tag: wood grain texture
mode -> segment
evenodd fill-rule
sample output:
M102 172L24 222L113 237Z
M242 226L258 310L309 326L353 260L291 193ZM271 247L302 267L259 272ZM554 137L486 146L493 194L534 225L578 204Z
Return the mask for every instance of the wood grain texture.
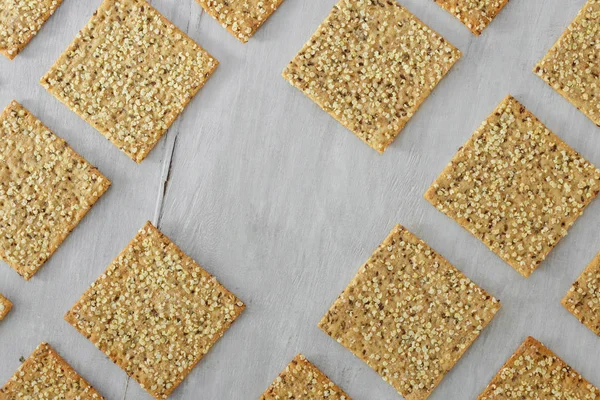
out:
M46 92L38 82L101 2L66 0L21 54L12 61L0 58L0 108L17 99L114 183L37 275L26 283L7 265L0 263L0 289L15 305L0 327L0 380L3 384L41 341L49 342L83 376L109 400L149 399L148 395L118 367L64 321L63 316L148 219L248 305L244 313L173 394L171 399L208 399L241 400L258 398L295 354L304 353L355 400L400 399L395 390L366 365L318 329L317 323L393 225L402 223L472 279L501 300L504 307L429 399L475 399L528 334L543 342L595 385L600 387L600 339L559 305L563 295L600 248L600 201L595 201L530 279L524 279L457 224L430 206L422 196L459 148L508 93L517 97L554 132L594 164L600 165L600 129L531 71L583 6L585 0L531 0L510 2L479 39L473 36L462 24L432 1L402 0L403 5L461 50L463 56L382 157L280 77L282 71L330 11L336 1L286 0L247 44L241 44L191 0L152 0L153 5L221 62L218 69L141 165L137 165L96 131Z

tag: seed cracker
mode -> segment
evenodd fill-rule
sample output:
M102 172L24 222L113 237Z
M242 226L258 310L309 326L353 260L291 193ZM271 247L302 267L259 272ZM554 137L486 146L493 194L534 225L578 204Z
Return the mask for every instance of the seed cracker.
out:
M197 92L203 86L218 64L215 59L144 0L104 0L100 7L72 43L41 80L41 84L52 94L90 124L138 163L143 160Z
M63 0L0 0L0 53L12 60L19 54L38 32L44 24L61 4Z
M474 35L479 36L510 0L435 0L439 5L459 19Z
M13 100L0 116L0 191L0 257L13 267L17 272L28 281L50 257L110 185L110 181L77 153L63 140L56 135L32 114L17 102Z
M422 103L461 56L461 52L424 24L395 0L340 0L334 7L331 13L283 72L283 77L371 147L381 153L390 145Z
M303 355L298 354L291 362L260 398L259 400L282 400L287 399L320 400L326 399L329 400L352 400L347 394L335 384L315 366L306 359Z
M595 333L600 336L600 252L586 268L580 276L574 283L567 294L561 302L565 308L569 311L585 325Z
M176 388L236 319L244 308L244 304L197 264L156 228L149 221L101 276L88 290L66 315L65 319L93 343L155 398L164 399Z
M12 307L12 303L5 297L1 294L0 295L0 321L2 321L7 315L10 311Z
M600 0L589 0L572 23L544 58L536 65L534 72L593 121L596 125L600 126L600 61Z
M262 25L277 9L284 0L197 0L207 13L209 14L241 42L246 43Z
M25 399L59 399L100 400L104 398L83 378L50 346L46 343L42 343L19 368L6 384L0 391L0 400Z
M482 241L495 253L524 276L528 277L546 257L600 190L600 171L552 133L518 101L509 95L478 129L457 154L425 194L427 200Z
M499 302L465 276L444 258L403 227L398 224L363 266L350 284L340 296L319 324L320 328L373 368L407 400L426 399L474 341L500 308Z
M529 336L497 374L477 400L526 399L550 400L557 399L564 399L591 400L600 398L600 390L596 388L540 342Z

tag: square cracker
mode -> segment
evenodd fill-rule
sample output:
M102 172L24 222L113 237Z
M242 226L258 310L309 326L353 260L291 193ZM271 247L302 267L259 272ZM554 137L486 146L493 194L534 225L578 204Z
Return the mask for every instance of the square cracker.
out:
M155 398L164 399L176 388L236 319L244 308L244 304L197 264L156 228L149 221L101 276L86 292L65 316L66 320L93 343Z
M0 400L23 399L61 399L100 400L104 398L83 378L50 346L46 343L42 343L36 349L20 367L0 391Z
M197 0L204 10L220 23L225 28L241 42L246 43L262 25L277 9L284 0Z
M589 0L572 23L542 60L536 65L534 72L593 121L596 125L600 126L600 4L600 0Z
M507 4L509 0L435 0L441 7L455 16L474 34L479 36L503 8Z
M579 277L574 283L567 294L562 301L562 305L584 324L595 333L600 336L600 252L590 263Z
M16 57L33 38L62 2L62 0L0 0L0 53L12 60Z
M593 386L544 345L532 337L528 337L525 341L510 358L478 398L478 400L527 399L536 399L543 400L564 399L591 400L600 398L600 390Z
M460 51L447 42L394 0L340 0L334 7L331 13L283 72L283 77L371 147L381 153L390 145L422 103L460 57Z
M477 130L457 154L425 194L427 200L478 238L495 253L524 276L528 277L546 257L600 190L600 171L546 128L541 122L513 97L508 96Z
M298 354L290 363L260 398L259 400L279 400L290 399L317 400L351 400L351 398L315 366L306 359L303 355Z
M57 136L32 114L17 102L13 100L0 116L0 214L0 257L28 281L50 257L110 185L110 181L77 153L63 140Z
M0 295L0 321L3 320L10 311L12 307L12 303L5 297L1 294Z
M403 227L398 224L362 267L349 285L320 322L319 327L375 370L407 400L426 399L474 341L500 308L499 302L465 276L444 258Z
M104 0L100 7L66 50L41 80L41 84L53 95L90 124L138 163L144 159L192 98L205 83L219 63L202 48L164 17L144 0Z

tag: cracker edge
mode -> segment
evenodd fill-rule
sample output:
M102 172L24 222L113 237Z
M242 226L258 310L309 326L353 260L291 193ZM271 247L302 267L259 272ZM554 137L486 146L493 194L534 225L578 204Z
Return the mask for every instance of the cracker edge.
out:
M600 127L600 119L596 120L581 108L581 103L569 97L567 92L566 92L560 88L555 88L547 78L545 74L540 75L537 70L538 68L542 69L542 63L551 52L560 50L561 45L564 39L572 32L571 28L575 23L579 22L579 20L583 15L589 4L588 0L572 21L571 21L564 31L554 44L536 64L532 71L537 76L544 81L547 85L558 93L571 104L576 107L579 111L591 120L596 126Z
M173 33L179 33L193 43L211 59L214 61L214 67L208 71L208 75L204 82L195 90L191 92L189 97L182 105L182 111L176 115L170 120L166 120L166 127L159 135L158 139L145 152L141 151L134 155L130 154L123 149L123 145L117 144L106 136L103 132L91 119L89 120L78 113L68 105L67 100L57 94L53 86L48 85L44 82L52 72L53 73L66 57L66 53L72 50L76 41L86 27L95 20L97 14L105 9L108 4L115 0L104 0L92 16L46 73L42 77L39 82L47 91L79 117L93 127L99 133L109 141L122 152L138 164L142 162L154 148L167 132L175 121L182 116L191 100L192 100L203 86L207 83L211 76L219 65L219 61L195 41L172 22L153 6L145 0L147 6L154 10L164 24L171 25L175 28ZM123 4L127 4L132 0L123 0Z
M271 395L270 391L274 389L274 385L279 377L287 376L287 367L294 362L302 364L308 368L319 377L318 381L322 384L326 384L328 386L331 382L333 385L333 387L337 392L346 397L346 400L352 400L352 398L346 393L334 382L330 378L311 362L301 353L298 353L293 359L293 360L284 367L283 371L280 372L275 380L266 390L261 396L258 400L267 400L267 395Z
M277 10L283 2L285 0L279 0L274 4L274 8L272 12L262 21L248 34L244 36L240 36L234 31L233 31L232 27L223 23L219 19L219 14L214 10L204 6L199 0L195 0L202 8L208 14L223 27L233 36L237 39L244 44L248 42L254 35L263 25Z
M585 158L578 152L559 137L541 121L526 107L514 97L509 95L503 99L485 119L464 144L459 149L446 166L426 191L424 197L434 208L458 224L487 247L490 251L526 278L528 278L533 272L539 268L545 259L564 237L568 236L568 231L583 214L586 208L598 195L598 193L590 198L576 218L569 225L565 225L566 234L560 237L556 243L552 246L546 257L542 258L537 266L530 270L514 264L512 262L505 259L491 249L491 247L481 239L466 226L465 219L451 216L439 210L435 201L435 190L434 185L442 175L446 175L453 170L453 167L464 154L465 148L470 146L475 141L475 137L495 114L497 109L502 105L510 101L515 101L524 108L526 113L535 121L541 124L544 128L548 130L556 141L556 144L570 149L583 158L595 168L595 165Z
M479 29L474 26L471 28L467 27L469 22L466 18L462 18L451 11L447 4L444 0L434 0L438 5L456 18L476 36L480 36L483 32L493 21L507 4L508 4L509 0L505 0L501 5L494 9L495 13L493 17L491 17L489 22L481 29Z
M30 34L24 43L10 49L6 48L0 48L0 54L1 54L10 60L13 60L17 55L21 53L24 49L33 39L41 30L46 23L54 13L60 6L64 0L57 0L58 4L54 9L50 10L45 14L41 18L43 21L39 29L34 32L30 32ZM11 55L8 50L14 50L14 53Z
M213 336L213 340L209 340L209 351L213 348L217 341L223 337L225 333L237 319L244 310L246 306L239 298L217 280L216 277L207 271L194 260L179 248L169 237L164 234L148 220L144 225L127 244L119 254L109 265L105 271L90 286L65 315L64 319L83 336L92 343L115 364L129 376L141 385L134 377L132 372L131 376L117 361L113 355L107 355L105 346L101 347L90 339L86 333L81 331L77 327L77 319L73 316L72 309L81 302L92 290L92 286L119 258L127 253L132 243L137 237L142 230L151 229L158 234L162 243L166 245L173 245L174 250L181 256L188 258L198 267L205 271L209 275L214 278L218 285L233 295L235 299L234 306L236 313L228 324L224 324L223 329ZM143 389L157 399L167 398L185 379L195 367L208 353L199 356L191 365L178 375L178 379L171 382L173 386L165 392L164 397L159 397L152 393L150 388L143 387Z
M68 142L58 135L47 126L35 115L22 105L15 100L13 100L3 111L0 115L0 121L4 120L9 112L15 109L21 109L38 121L40 122L42 127L50 132L59 140L63 141L73 152L73 157L90 165L95 171L106 183L100 189L97 197L93 201L89 208L85 211L79 220L75 223L67 226L67 231L62 235L57 237L59 243L42 264L41 264L27 277L21 274L19 270L21 266L19 266L6 260L5 252L0 249L0 258L8 264L22 277L27 281L29 280L48 262L70 234L83 220L87 214L108 189L112 184L111 180L101 173L98 168L84 158L70 146Z
M536 347L538 352L543 355L556 358L558 361L569 367L572 372L577 374L581 381L580 382L581 385L589 385L595 387L588 381L577 371L558 356L542 343L533 337L529 335L525 340L495 374L490 382L476 400L482 400L489 390L491 390L497 379L503 370L511 365L529 348Z
M7 298L1 294L0 295L0 303L4 305L5 306L4 315L0 315L0 321L4 320L10 312L13 306L12 302Z
M575 317L576 319L593 332L600 336L600 330L592 328L589 323L584 322L581 318L586 316L575 311L579 310L574 305L570 303L572 296L571 290L576 283L589 271L592 271L600 268L600 253L598 253L590 263L586 267L570 287L563 299L561 301L561 305Z
M66 374L70 374L80 379L92 389L99 396L99 400L105 400L103 396L84 378L55 350L46 342L42 342L41 344L37 346L34 350L9 379L7 383L0 389L1 390L7 387L11 382L13 377L25 369L27 362L31 360L34 355L39 352L43 353L47 353L53 356L63 369Z
M477 335L459 352L451 369L441 375L434 381L434 385L432 389L425 393L421 390L406 395L402 393L390 382L385 381L391 386L402 396L407 400L425 400L432 394L442 381L458 363L463 356L467 351L480 336L487 326L491 323L495 316L502 307L501 302L493 296L486 290L474 281L469 278L442 255L413 233L401 224L397 224L381 243L377 247L369 257L367 261L363 263L356 274L351 281L328 309L323 317L318 324L318 327L328 336L338 343L364 363L371 368L381 377L381 375L362 358L327 332L325 325L326 317L330 310L340 303L340 297L347 291L349 287L356 284L364 266L368 263L376 252L387 244L396 230L405 231L416 238L418 242L426 246L440 258L440 260L452 267L462 276L472 282L484 293L488 295L492 299L496 299L496 303L493 303L494 307L492 318L488 321L482 324L481 332Z
M394 0L392 6L399 7L409 13L416 22L427 28L434 34L443 39L446 44L456 53L456 60L450 66L445 74L441 78L432 90L426 92L426 93L415 105L413 115L401 125L397 133L385 146L382 150L376 149L363 138L358 135L348 126L341 121L335 114L328 111L320 104L320 100L310 95L293 83L293 79L289 77L289 70L299 54L303 52L309 48L314 36L320 31L322 26L329 22L334 11L339 6L340 0L334 6L326 18L320 24L300 50L296 54L284 69L281 75L289 83L310 99L324 111L331 116L344 127L370 147L382 155L389 146L394 142L421 107L422 105L450 72L452 68L462 57L462 52L445 38L414 15L410 10Z

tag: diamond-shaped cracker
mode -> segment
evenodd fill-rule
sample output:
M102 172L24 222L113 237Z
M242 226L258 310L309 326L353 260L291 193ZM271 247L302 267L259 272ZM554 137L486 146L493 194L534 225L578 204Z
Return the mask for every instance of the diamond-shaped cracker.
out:
M532 337L528 337L493 379L483 393L479 396L477 400L527 399L550 400L562 399L567 400L591 400L600 398L600 390L593 386L544 345Z
M381 153L389 146L416 111L461 55L457 49L425 25L395 0L340 0L331 13L283 72L283 77L318 104L322 108L374 149Z
M592 120L596 125L600 126L600 0L589 0L572 23L544 58L536 65L534 72L543 79L551 86Z
M474 34L478 36L491 22L508 2L510 0L435 0L439 5L459 19Z
M524 276L528 277L546 257L600 190L600 171L552 133L518 101L509 95L478 129L456 155L429 189L425 196L428 201L484 242L490 249Z
M241 42L246 43L262 25L277 9L284 0L197 0L202 7L225 28Z
M319 324L323 330L375 370L407 400L426 399L474 341L500 308L499 302L465 276L445 259L399 224L394 229L362 267Z
M316 367L306 359L303 355L299 354L292 361L259 399L260 400L278 400L291 399L314 400L352 400L349 396Z
M560 303L585 325L595 333L600 336L600 252L590 263L579 277L574 283L567 294Z
M0 321L3 320L10 311L12 307L12 303L5 297L1 294L0 295Z
M4 400L19 399L57 399L100 400L104 398L84 379L50 346L46 343L42 343L36 349L20 367L0 391L0 399Z
M192 98L205 83L219 63L215 59L144 0L104 0L100 7L72 43L41 80L41 84L58 99L90 124L138 163L144 159Z
M0 118L0 212L0 257L13 267L16 271L26 279L30 279L55 251L109 186L111 182L78 154L63 140L50 131L43 123L17 102L13 101L3 112Z
M88 290L66 315L65 319L92 342L155 398L164 399L176 388L236 319L244 308L244 304L197 264L149 222L148 222L101 276Z
M10 59L14 59L33 38L62 2L62 0L0 0L0 53Z

